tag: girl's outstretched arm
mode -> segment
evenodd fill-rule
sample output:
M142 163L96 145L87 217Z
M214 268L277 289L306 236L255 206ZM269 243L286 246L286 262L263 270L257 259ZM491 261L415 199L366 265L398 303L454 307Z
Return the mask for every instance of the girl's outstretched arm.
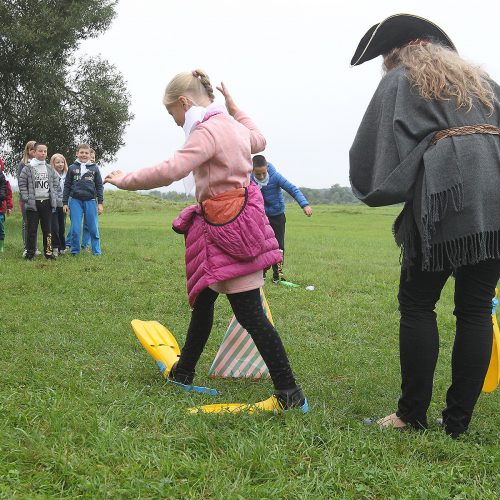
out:
M250 118L236 106L235 102L224 83L221 82L220 86L215 87L224 95L227 112L250 131L251 153L254 154L264 151L266 144L266 139Z
M221 92L225 99L225 104L229 114L234 117L234 116L239 110L234 101L227 88L223 82L221 82L220 86L215 87Z
M119 188L129 190L147 190L170 185L175 181L180 180L187 176L193 169L202 164L212 157L215 151L215 143L213 137L207 130L201 127L192 133L182 149L177 151L169 160L166 160L152 167L144 168L131 173L126 174L119 170L114 171L107 175L104 182L115 185Z

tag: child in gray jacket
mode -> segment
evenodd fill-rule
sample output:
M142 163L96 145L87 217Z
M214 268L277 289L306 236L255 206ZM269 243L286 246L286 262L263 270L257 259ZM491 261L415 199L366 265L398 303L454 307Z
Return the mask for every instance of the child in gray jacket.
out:
M35 156L22 170L19 177L19 186L22 202L26 209L27 225L26 260L32 260L35 254L36 249L38 222L42 226L44 254L47 259L55 259L52 248L52 213L56 210L58 197L61 197L58 176L52 167L46 164L47 148L43 143L36 143L35 148Z

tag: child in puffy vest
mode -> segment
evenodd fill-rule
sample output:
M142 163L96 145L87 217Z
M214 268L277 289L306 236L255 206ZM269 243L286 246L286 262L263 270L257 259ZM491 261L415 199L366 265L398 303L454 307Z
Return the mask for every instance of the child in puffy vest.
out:
M285 226L286 222L285 211L285 202L282 190L284 190L293 197L309 218L312 214L312 209L308 201L298 187L297 187L280 174L272 164L267 162L266 158L262 155L255 155L252 160L253 165L253 169L251 178L259 187L263 196L266 214L272 227L278 242L280 250L284 253L285 245ZM284 279L283 274L283 261L272 266L273 270L273 282L276 283Z
M299 408L307 412L307 402L293 375L282 341L263 311L259 289L263 284L263 269L281 261L281 253L265 214L262 196L256 185L249 182L252 168L251 155L265 149L265 139L249 117L237 107L223 83L218 89L225 97L227 109L213 104L214 94L208 76L201 70L177 74L167 86L163 103L177 125L183 128L186 138L184 146L170 159L155 166L127 174L116 170L106 177L105 181L127 190L150 189L169 185L193 172L198 204L185 209L174 223L174 230L185 234L187 280L189 300L192 307L191 319L185 343L178 361L170 371L168 378L187 387L192 384L196 365L210 334L214 316L214 304L220 292L226 294L237 320L250 334L269 370L274 386L274 397L280 409Z
M13 208L12 191L10 183L6 178L4 174L4 162L2 158L0 158L0 253L4 253L5 231L5 217L10 214Z

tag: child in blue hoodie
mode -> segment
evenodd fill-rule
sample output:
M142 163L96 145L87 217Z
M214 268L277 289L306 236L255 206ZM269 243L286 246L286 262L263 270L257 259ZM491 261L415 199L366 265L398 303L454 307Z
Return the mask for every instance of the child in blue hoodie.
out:
M82 223L84 217L89 229L93 255L101 255L100 239L97 216L103 212L103 184L99 168L90 159L91 150L89 144L80 144L77 149L77 160L69 168L65 180L63 196L63 213L71 212L70 232L71 236L71 255L77 255L80 251L80 243Z
M285 203L282 189L292 196L303 210L309 218L312 214L312 209L308 201L299 189L278 172L272 164L267 162L266 158L262 155L255 155L252 160L253 164L252 180L258 185L264 198L265 212L273 229L281 251L284 253L284 249L285 225L286 221L285 212ZM273 282L276 283L284 279L283 274L283 262L273 266Z

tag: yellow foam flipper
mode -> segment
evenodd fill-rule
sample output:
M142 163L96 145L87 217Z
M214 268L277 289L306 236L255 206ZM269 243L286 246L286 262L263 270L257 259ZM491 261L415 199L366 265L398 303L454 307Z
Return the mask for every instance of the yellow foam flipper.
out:
M274 323L269 305L267 300L265 296L263 288L260 288L262 301L263 303L265 313L272 325L274 326Z
M195 407L187 409L190 414L202 413L245 413L252 414L263 411L268 411L276 413L284 411L277 398L274 395L263 401L252 404L229 403L225 404L214 404Z
M492 316L493 326L493 339L492 352L489 366L482 389L483 392L493 392L498 387L500 379L500 332L498 323L495 315Z
M131 323L132 328L138 339L157 364L164 378L166 378L175 362L177 361L180 355L180 350L176 340L172 333L165 327L156 321L143 321L135 319Z

